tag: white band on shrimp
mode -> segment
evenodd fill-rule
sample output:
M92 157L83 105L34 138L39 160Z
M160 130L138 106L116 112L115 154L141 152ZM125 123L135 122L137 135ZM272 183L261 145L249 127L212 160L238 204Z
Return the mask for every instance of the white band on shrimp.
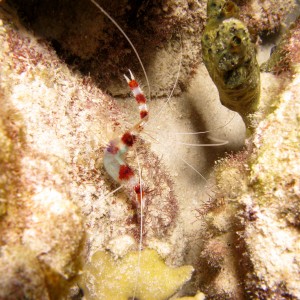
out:
M133 96L136 97L138 95L143 94L143 93L140 87L135 87L137 88L132 89Z
M140 104L139 106L139 110L142 111L148 111L148 108L146 104Z

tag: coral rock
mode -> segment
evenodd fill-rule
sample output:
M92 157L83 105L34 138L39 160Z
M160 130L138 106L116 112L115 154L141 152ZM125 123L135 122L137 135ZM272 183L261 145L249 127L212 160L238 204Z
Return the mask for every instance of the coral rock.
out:
M24 299L41 300L50 300L47 290L44 273L34 253L27 248L22 246L14 246L12 247L2 247L0 259L0 271L1 275L0 280L0 299L11 300L20 300Z

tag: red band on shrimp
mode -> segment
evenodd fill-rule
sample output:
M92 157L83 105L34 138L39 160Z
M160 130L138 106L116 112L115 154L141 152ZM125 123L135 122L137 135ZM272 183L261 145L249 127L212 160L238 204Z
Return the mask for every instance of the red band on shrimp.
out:
M136 140L136 136L132 134L129 132L125 132L122 137L121 139L123 143L127 145L129 147L131 147L134 143Z
M131 82L130 80L128 84L131 90L139 86L137 81L135 80L131 80Z
M148 116L148 112L144 110L143 110L141 111L140 112L140 118L142 119Z
M140 194L141 193L141 189L140 184L137 184L134 188L134 189L136 193L136 194Z
M134 173L132 169L127 165L121 165L119 171L119 179L122 180L128 180L135 175L134 174Z
M140 205L141 203L141 201L144 196L144 192L141 188L140 184L136 185L134 188L135 192L137 195L138 201Z
M139 94L135 96L136 101L140 104L145 103L146 103L146 99L144 95L143 94Z

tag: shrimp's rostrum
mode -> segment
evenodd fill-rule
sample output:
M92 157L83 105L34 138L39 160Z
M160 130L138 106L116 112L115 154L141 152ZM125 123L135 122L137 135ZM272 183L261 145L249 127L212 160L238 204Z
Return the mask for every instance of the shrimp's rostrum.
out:
M110 141L108 145L104 151L104 166L108 174L117 182L124 186L128 187L130 191L134 191L136 195L136 200L134 203L136 206L141 205L141 201L143 196L143 190L141 186L142 184L141 180L136 177L133 170L129 165L125 163L124 159L130 147L132 147L136 140L136 136L142 131L144 126L148 119L148 115L149 115L145 97L138 83L135 79L131 71L129 69L130 76L130 80L125 74L124 76L136 100L139 105L140 117L141 120L136 124L128 131L127 131L120 137L118 137Z

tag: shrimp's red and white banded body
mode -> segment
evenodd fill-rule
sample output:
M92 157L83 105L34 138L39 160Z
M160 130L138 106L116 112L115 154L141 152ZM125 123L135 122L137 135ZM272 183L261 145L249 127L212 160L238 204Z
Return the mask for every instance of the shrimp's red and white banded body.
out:
M146 102L146 99L138 83L135 79L131 71L129 69L130 76L130 80L125 74L124 76L139 106L140 116L141 120L128 131L127 131L120 137L118 137L110 141L104 152L104 165L105 169L110 176L117 182L126 187L131 191L134 191L137 200L134 204L139 206L143 197L142 184L139 179L135 176L133 169L127 164L124 161L125 156L129 149L132 147L136 140L136 136L142 131L148 119L149 114Z

